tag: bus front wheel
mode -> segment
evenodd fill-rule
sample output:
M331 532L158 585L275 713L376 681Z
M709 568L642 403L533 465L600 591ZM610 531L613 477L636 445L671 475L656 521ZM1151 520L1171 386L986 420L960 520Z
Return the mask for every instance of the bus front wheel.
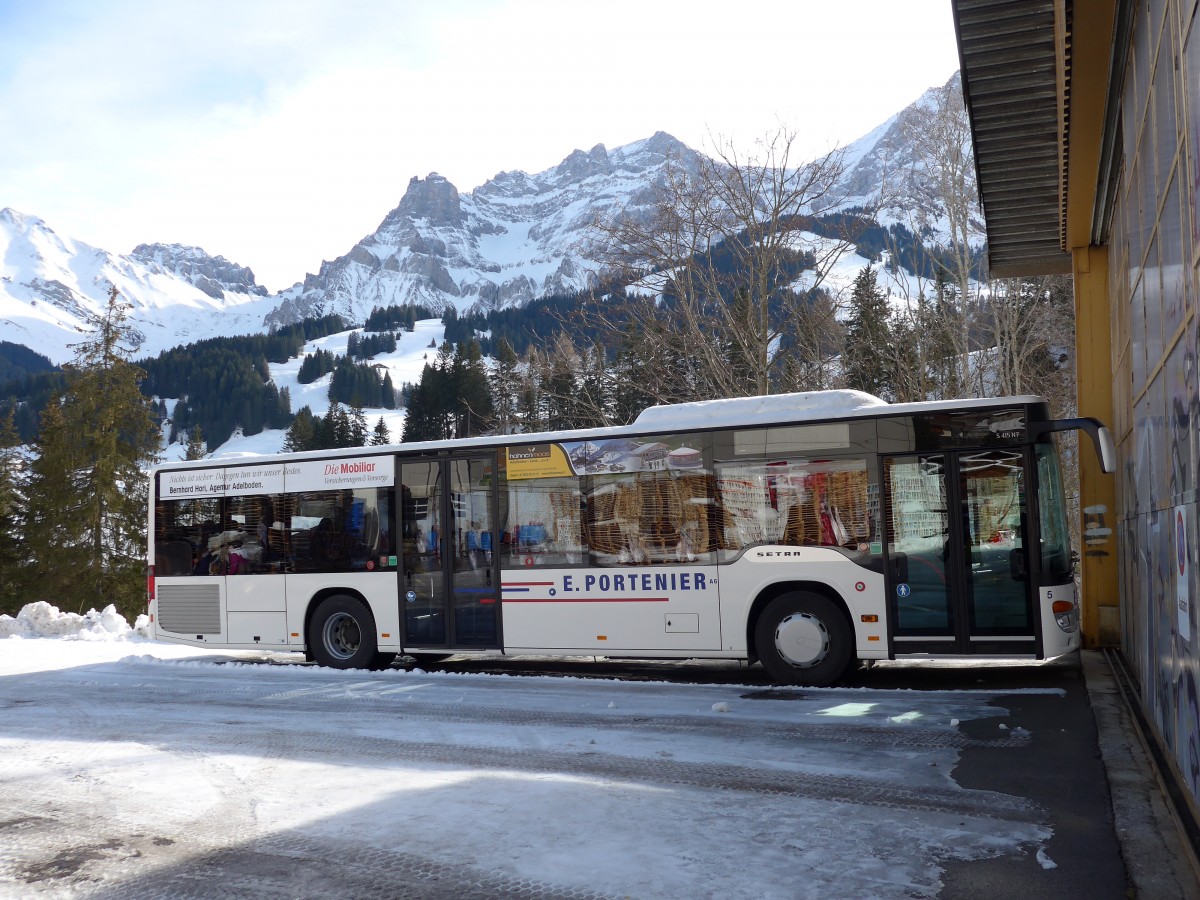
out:
M755 625L755 650L764 667L776 682L818 687L831 685L841 679L850 663L855 648L851 628L842 611L834 602L818 594L797 591L781 595L768 603Z
M309 650L318 665L342 669L369 669L386 667L390 663L385 654L378 653L375 624L369 609L360 599L347 595L334 595L322 600L315 610L310 621L307 636Z

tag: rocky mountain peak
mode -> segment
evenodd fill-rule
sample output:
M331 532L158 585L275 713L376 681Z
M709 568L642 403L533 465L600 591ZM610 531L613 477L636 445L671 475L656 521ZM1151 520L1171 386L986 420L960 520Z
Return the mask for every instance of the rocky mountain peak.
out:
M156 272L175 275L217 300L223 299L225 291L265 296L269 293L266 288L257 284L254 274L250 268L238 265L220 256L212 257L201 248L177 244L143 243L134 248L129 257Z
M695 151L673 136L663 131L658 131L649 138L628 145L622 148L626 157L647 156L658 159L673 158L685 158L695 155Z
M384 219L381 228L395 225L399 222L425 218L430 225L458 228L463 226L464 220L459 193L455 186L440 174L433 172L424 179L415 176L411 178L405 193L397 207Z
M570 154L555 168L554 173L556 180L577 182L593 176L611 174L612 168L607 150L601 142L587 152L577 149Z
M29 216L9 207L0 209L0 221L23 230L33 225L44 225L43 221L34 216Z
M28 236L39 233L48 236L56 242L60 240L44 220L36 216L23 213L8 206L0 210L0 226L6 226L6 230L15 235L21 235Z

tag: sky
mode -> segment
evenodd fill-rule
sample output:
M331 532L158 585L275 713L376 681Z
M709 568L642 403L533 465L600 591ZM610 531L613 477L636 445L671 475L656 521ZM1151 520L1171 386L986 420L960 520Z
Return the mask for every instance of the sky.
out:
M409 671L340 671L300 665L298 654L222 652L145 640L110 608L83 617L35 602L15 619L0 615L0 810L12 811L0 863L0 895L161 897L183 894L243 895L248 885L268 896L385 895L398 884L434 895L784 898L939 896L946 868L958 862L994 858L1038 894L1069 889L1078 873L1059 861L1054 820L1021 782L989 790L956 781L959 756L972 747L1009 758L1045 735L1019 727L1002 704L1014 694L1061 694L1052 688L1009 691L791 689Z
M272 292L288 287L372 232L402 196L410 178L438 171L465 193L502 171L538 172L555 165L574 149L619 146L665 130L696 149L728 144L744 150L782 126L796 131L799 155L807 160L860 137L952 74L958 65L949 0L744 0L735 4L695 0L616 0L600 5L541 0L342 0L208 0L200 5L157 0L0 0L0 206L40 217L54 230L111 252L126 253L141 242L188 243L247 266Z

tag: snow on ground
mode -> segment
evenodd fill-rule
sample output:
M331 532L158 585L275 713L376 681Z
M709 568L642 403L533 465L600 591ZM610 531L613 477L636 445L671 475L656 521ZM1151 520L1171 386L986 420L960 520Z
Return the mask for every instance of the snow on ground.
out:
M819 267L823 269L821 286L837 298L843 314L848 307L854 281L866 266L871 265L876 273L878 287L887 295L894 310L899 311L915 304L922 292L927 298L931 295L932 285L930 281L913 275L898 266L894 272L889 270L890 254L885 251L881 260L873 263L861 256L851 247L839 253L843 242L802 231L795 236L794 249L813 251L819 260L833 260L832 264L821 262ZM809 269L790 285L794 291L808 290L814 285L815 273Z
M444 338L444 326L440 319L418 320L413 332L399 332L396 352L375 356L368 362L388 372L397 391L406 383L419 384L424 365L435 361L437 350ZM272 379L279 390L288 389L293 413L308 405L316 417L324 416L329 407L328 391L332 375L326 375L309 384L301 384L298 379L299 369L305 355L320 349L344 356L351 330L306 342L299 356L284 363L270 363L269 368ZM277 428L246 437L239 431L211 452L211 458L231 458L281 453L286 437L286 430ZM365 408L364 412L369 429L373 429L380 418L384 420L393 443L400 442L405 414L404 409ZM182 442L166 446L162 456L164 462L183 460L186 448ZM173 409L174 400L168 400L168 406ZM363 329L353 329L362 335Z
M20 824L6 829L0 861L0 896L320 896L411 895L440 897L543 896L696 897L935 897L943 861L1038 853L1050 836L1043 810L1019 796L962 788L950 777L960 749L972 743L957 724L1005 714L987 702L996 692L748 689L744 687L391 671L334 671L296 663L297 655L215 652L153 642L114 622L111 611L79 617L41 605L1 621L0 678L0 819ZM1016 729L998 731L988 747L1025 746L1030 736Z

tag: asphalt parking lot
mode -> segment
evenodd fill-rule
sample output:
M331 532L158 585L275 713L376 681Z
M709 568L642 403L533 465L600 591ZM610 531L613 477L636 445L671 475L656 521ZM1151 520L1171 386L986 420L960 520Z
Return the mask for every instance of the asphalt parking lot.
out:
M48 640L6 642L0 670L0 897L496 897L990 897L1194 897L1153 784L1121 731L1120 712L1093 655L1049 664L946 666L882 665L856 673L846 687L811 690L774 687L759 670L723 664L451 659L435 669L336 672L300 663L295 655L208 653L148 643L119 646Z
M1056 661L1031 663L985 662L963 667L941 662L888 662L855 670L844 686L870 690L995 692L993 703L1004 718L959 723L962 730L978 738L993 736L1000 727L1026 730L1033 739L1023 748L965 747L953 772L960 786L1024 795L1044 808L1054 832L1043 859L1006 856L946 864L942 897L1036 898L1091 897L1200 898L1200 886L1175 822L1117 689L1108 662L1100 652L1084 651ZM711 661L578 661L513 659L483 660L455 657L434 668L451 672L486 671L498 674L564 676L772 685L762 667Z

